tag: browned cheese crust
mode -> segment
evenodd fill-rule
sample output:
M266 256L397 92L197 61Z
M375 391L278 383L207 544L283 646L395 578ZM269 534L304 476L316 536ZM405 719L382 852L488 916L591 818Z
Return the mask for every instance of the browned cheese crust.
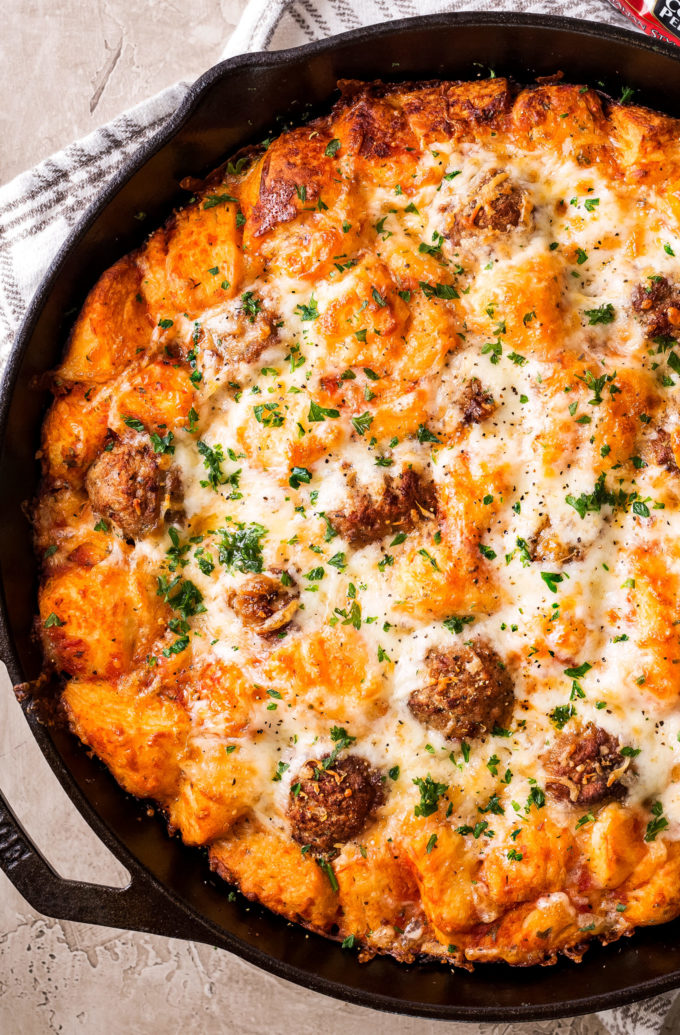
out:
M250 898L359 952L459 964L499 960L522 966L580 957L592 938L611 939L680 914L680 637L680 124L669 118L557 80L524 89L496 77L473 82L343 83L331 113L232 159L191 189L188 203L98 279L72 329L42 432L42 482L33 517L40 570L40 632L72 731L108 766L125 790L156 803L187 845L207 846L214 869Z

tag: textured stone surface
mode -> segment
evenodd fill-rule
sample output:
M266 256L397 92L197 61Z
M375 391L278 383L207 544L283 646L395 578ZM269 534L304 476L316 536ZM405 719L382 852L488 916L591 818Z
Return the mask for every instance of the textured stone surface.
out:
M0 184L149 96L180 79L194 79L219 59L220 52L237 22L246 0L195 0L190 4L161 0L138 4L128 0L17 0L5 6L0 43L3 90L0 108Z

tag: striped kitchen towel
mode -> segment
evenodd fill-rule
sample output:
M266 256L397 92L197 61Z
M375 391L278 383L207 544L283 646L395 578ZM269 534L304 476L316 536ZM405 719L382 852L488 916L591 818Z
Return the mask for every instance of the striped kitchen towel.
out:
M0 188L0 372L31 297L70 230L129 155L156 133L179 105L188 90L188 83L178 83L46 160ZM465 10L488 11L511 10L524 13L549 13L630 27L630 23L605 0L474 0L250 0L239 24L223 50L224 59L242 52L289 48L364 25L423 14ZM600 1014L593 1018L551 1023L554 1032L607 1032L611 1035L671 1035L680 1031L680 998L671 993L639 1004ZM487 1035L507 1031L507 1025L488 1025ZM449 1029L463 1032L464 1026L451 1025ZM549 1031L541 1023L540 1031Z

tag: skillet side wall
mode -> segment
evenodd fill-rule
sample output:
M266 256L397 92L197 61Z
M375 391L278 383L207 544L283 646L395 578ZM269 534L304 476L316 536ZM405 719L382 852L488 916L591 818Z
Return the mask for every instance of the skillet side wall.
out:
M568 80L589 82L618 97L624 85L635 88L635 101L674 115L680 115L680 60L673 49L631 34L553 18L471 14L417 19L371 27L289 52L244 56L214 67L193 87L183 107L159 135L125 166L66 243L29 308L0 390L0 606L0 650L16 683L37 676L42 662L32 634L37 584L29 527L21 506L34 495L38 476L35 454L48 393L35 388L35 381L58 362L74 315L101 272L142 240L184 197L177 184L184 175L203 175L233 151L329 107L337 78L474 78L494 72L524 82L561 70ZM72 799L102 839L140 881L153 874L187 921L171 932L225 947L276 973L330 995L378 1008L450 1019L517 1020L584 1012L630 1001L680 984L680 921L639 932L632 940L607 949L592 948L578 968L563 960L556 967L513 970L498 964L452 975L433 966L405 967L383 958L360 967L353 956L321 938L306 934L260 907L227 902L224 886L211 879L203 856L167 836L162 819L149 817L145 806L124 794L108 772L62 730L46 730L27 706L27 719L49 763ZM171 933L159 912L157 933Z

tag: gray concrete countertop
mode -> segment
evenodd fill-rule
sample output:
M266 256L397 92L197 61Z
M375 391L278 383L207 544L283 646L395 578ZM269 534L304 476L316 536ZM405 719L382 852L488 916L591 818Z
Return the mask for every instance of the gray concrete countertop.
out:
M188 6L169 0L88 0L18 0L5 7L0 42L0 65L3 70L3 102L0 108L0 184L155 93L181 79L193 80L218 60L222 48L236 25L247 0L195 0Z
M423 1035L445 1030L438 1022L392 1017L338 1002L274 978L224 952L202 945L48 919L34 912L0 872L0 1033L30 1035L46 1032L152 1035L190 1032L299 1035L370 1029L376 1035ZM4 94L0 115L0 183L178 79L193 79L214 63L245 5L244 0L194 0L190 6L167 0L137 4L124 0L18 0L6 10L0 44ZM126 875L71 805L34 743L0 665L0 784L33 838L62 876L123 886ZM513 1026L513 1035L602 1035L607 1030L596 1017ZM507 1025L450 1025L445 1031L467 1035L499 1035L510 1030Z

